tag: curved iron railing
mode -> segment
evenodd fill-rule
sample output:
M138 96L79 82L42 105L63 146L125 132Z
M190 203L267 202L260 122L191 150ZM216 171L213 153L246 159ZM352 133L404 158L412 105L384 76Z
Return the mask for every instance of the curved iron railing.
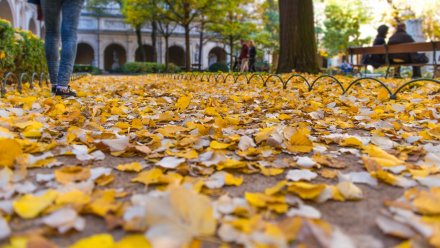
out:
M440 80L424 78L412 80L405 83L400 86L393 92L391 88L384 82L376 78L368 77L364 77L355 79L345 88L343 83L336 77L331 75L320 75L312 81L309 81L304 75L298 74L286 75L287 79L284 79L282 75L262 73L193 73L167 74L156 74L160 77L166 77L177 80L197 80L204 82L227 83L230 78L235 84L241 80L249 84L254 80L260 81L266 88L269 81L280 82L284 90L287 89L289 82L293 82L293 79L297 79L305 83L308 91L311 92L318 84L329 78L330 82L338 85L342 92L342 94L347 94L354 86L359 85L364 81L372 81L377 83L387 91L390 100L396 100L398 94L403 92L404 89L416 83L434 83L440 86ZM22 94L23 84L28 83L30 88L34 89L34 82L38 80L38 83L41 88L44 87L43 81L46 87L50 87L49 77L47 73L24 73L16 74L11 72L7 72L0 78L1 82L0 87L0 96L3 97L6 93L6 87L8 82L13 83L15 82L17 86L16 90ZM86 73L79 73L77 74L72 74L71 81L75 81L90 75Z
M325 75L320 75L312 81L309 81L304 75L298 74L293 74L284 79L282 75L261 73L201 73L189 72L191 73L169 74L161 74L157 76L167 77L179 80L195 79L204 82L211 82L212 79L216 83L222 82L223 84L227 83L228 79L232 80L235 85L238 81L250 84L254 79L263 82L263 87L267 87L268 82L272 79L281 83L284 89L287 89L289 82L292 82L296 78L304 82L306 85L309 92L313 91L317 85L326 79L333 83L337 84L341 90L343 95L348 93L355 85L361 85L361 82L366 81L372 81L377 83L387 91L390 100L396 100L398 94L402 92L407 87L416 83L434 83L440 85L440 80L424 78L412 80L403 84L394 91L384 82L379 79L370 77L364 77L355 79L345 88L343 83L335 76L324 74Z
M18 74L11 72L7 72L0 78L1 82L0 87L0 97L4 97L7 92L6 88L9 82L11 84L16 84L16 90L21 94L23 89L23 85L28 82L30 89L34 89L34 84L37 80L40 88L46 87L50 87L50 82L48 73L36 73L38 72L29 73L25 72ZM81 79L89 74L84 73L79 74L72 74L71 81L75 81Z

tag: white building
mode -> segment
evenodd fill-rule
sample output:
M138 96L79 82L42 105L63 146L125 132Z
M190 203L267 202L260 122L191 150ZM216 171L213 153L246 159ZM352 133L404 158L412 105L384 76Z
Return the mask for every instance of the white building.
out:
M131 62L140 60L140 55L136 35L134 29L126 23L118 8L102 11L107 14L98 15L83 9L80 21L79 27L77 64L91 64L105 70L110 70L119 64L121 65L127 62ZM185 46L184 31L182 27L177 27L169 40L169 55L170 62L181 67L185 67ZM165 42L158 31L156 47L156 51L153 51L151 39L151 26L147 25L142 29L142 36L143 42L147 55L147 61L153 62L154 52L157 54L157 63L165 63L165 57L167 52L165 46ZM208 42L203 46L202 68L206 69L212 64L216 62L227 62L227 54L223 44L212 42ZM191 37L191 65L199 64L198 58L199 48L199 34L194 28Z
M31 31L35 34L39 36L44 32L44 28L42 23L37 20L37 15L36 6L32 4L28 4L26 0L0 0L0 18L8 20L12 25L13 27Z
M88 64L96 66L104 70L108 71L127 62L132 62L140 60L136 35L133 28L124 22L124 19L119 9L112 7L101 12L105 13L98 15L84 9L82 12L79 26L78 39L78 46L76 64ZM36 6L32 4L28 4L26 0L0 0L0 18L6 19L10 21L14 27L20 28L31 31L40 37L44 36L44 23L37 20ZM222 43L208 42L203 46L203 54L201 63L199 61L199 34L194 28L191 37L191 66L201 64L204 70L216 62L228 62L227 50ZM172 35L169 39L169 61L181 67L185 67L185 46L184 31L182 27L177 27ZM151 45L151 28L147 25L142 31L142 35L143 43L146 49L148 61L152 62L154 51L156 55L158 63L165 63L165 57L167 52L165 46L165 42L158 31L156 52Z

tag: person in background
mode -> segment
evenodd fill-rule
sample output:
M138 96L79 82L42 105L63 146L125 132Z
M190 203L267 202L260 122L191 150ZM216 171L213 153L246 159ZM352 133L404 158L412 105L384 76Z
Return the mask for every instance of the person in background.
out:
M377 69L378 68L386 63L386 59L384 54L376 54L372 55L370 54L365 56L364 56L362 60L362 63L366 65L370 65ZM377 46L384 45L386 44L386 40L385 40L388 34L389 28L387 25L383 25L379 26L377 31L378 33L373 43L373 46Z
M256 68L255 67L257 52L254 41L250 40L252 41L249 41L249 72L256 72Z
M80 13L84 3L84 0L29 0L29 2L39 5L41 7L46 29L45 46L45 50L51 84L52 84L52 92L59 96L64 97L76 96L76 93L70 89L69 85L70 79L73 69L74 61L76 56L77 42L77 30L79 22ZM61 60L59 50L60 42L61 40Z
M390 57L391 63L399 64L400 63L419 63L423 64L428 62L427 56L423 54L413 53L405 53L401 54L391 54ZM411 43L415 42L413 38L406 32L406 25L403 23L399 23L397 26L396 32L391 36L388 42L389 45L399 44L406 43ZM413 66L413 78L421 78L421 68L417 66ZM395 77L400 77L400 67L397 67L395 71Z
M243 40L240 41L242 46L239 59L241 62L241 67L240 72L244 72L248 71L249 61L249 48L247 44L248 43Z
M344 75L348 75L353 73L353 67L350 63L349 64L345 58L344 58L342 63L340 67L340 68Z

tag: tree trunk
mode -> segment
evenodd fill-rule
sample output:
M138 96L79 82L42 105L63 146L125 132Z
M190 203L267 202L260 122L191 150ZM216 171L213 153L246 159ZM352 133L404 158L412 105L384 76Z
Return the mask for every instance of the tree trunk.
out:
M199 44L199 57L198 61L199 65L198 68L200 72L202 68L202 66L203 60L202 62L203 56L203 52L204 34L204 22L202 18L200 30Z
M153 55L153 62L157 63L157 49L156 51L157 45L157 23L156 21L152 21L152 30L151 37L152 41Z
M314 23L313 0L279 0L280 18L280 49L277 73L290 73L293 69L297 72L313 73L315 74L319 72L319 66L317 60L317 49L315 37Z
M164 36L165 42L165 52L166 50L165 57L165 71L168 72L169 66L169 50L168 52L169 46L169 36L167 35Z
M190 29L189 24L188 24L184 26L185 34L185 63L186 71L191 71L191 64L190 41Z
M230 71L233 71L234 69L234 38L233 36L229 36L229 40L230 54Z
M137 38L138 47L140 54L142 63L146 61L146 54L145 49L142 42L142 37L141 28L139 25L135 30Z

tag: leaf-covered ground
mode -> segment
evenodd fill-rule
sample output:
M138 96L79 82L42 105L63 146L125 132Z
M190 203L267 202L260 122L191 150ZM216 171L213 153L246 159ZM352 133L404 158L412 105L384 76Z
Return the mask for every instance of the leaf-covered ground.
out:
M310 93L302 82L293 81L285 91L275 80L264 87L256 79L249 84L229 80L226 84L174 79L162 76L86 77L72 83L79 95L75 100L52 97L47 89L25 89L23 94L10 93L0 101L0 243L5 247L246 247L394 247L440 247L440 98L438 86L420 83L405 90L398 100L388 101L387 92L373 82L364 82L342 97L338 86L324 80ZM388 87L397 88L404 81L386 80ZM353 79L339 77L347 85ZM316 76L303 75L311 79Z

